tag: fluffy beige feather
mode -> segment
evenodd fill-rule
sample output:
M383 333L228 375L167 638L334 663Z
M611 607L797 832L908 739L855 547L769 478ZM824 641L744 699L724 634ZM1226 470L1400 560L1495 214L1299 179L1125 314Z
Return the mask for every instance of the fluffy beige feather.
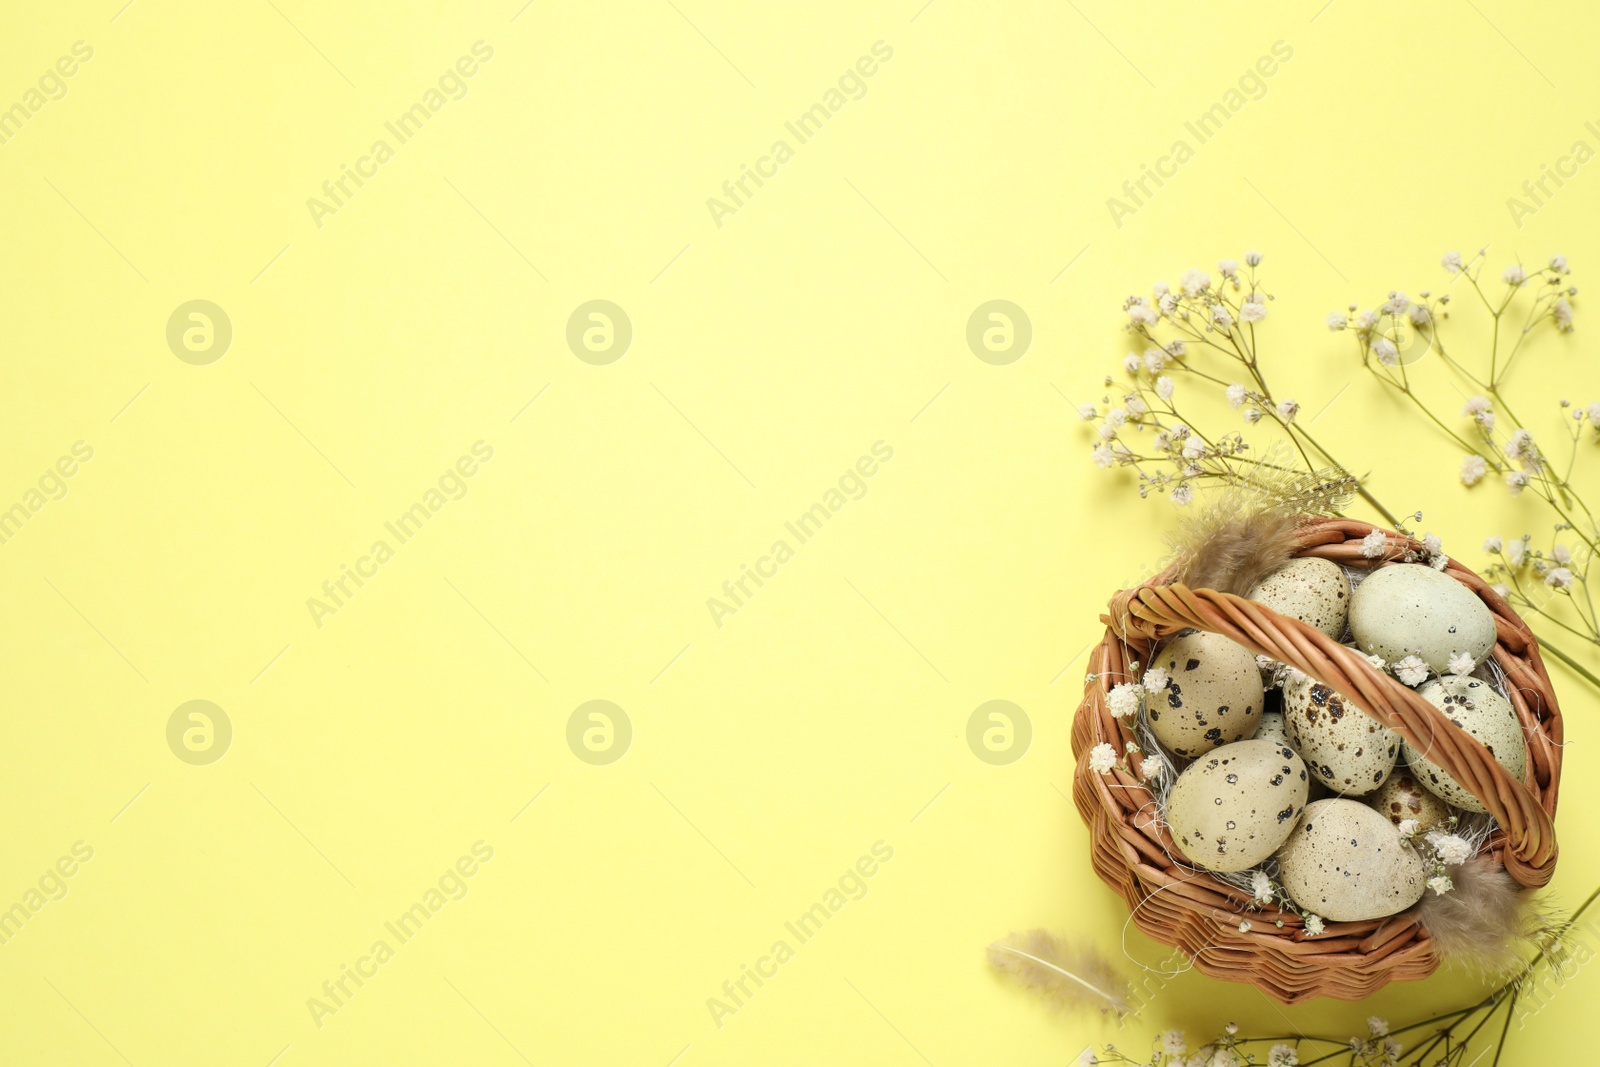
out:
M988 960L994 968L1020 985L1032 990L1060 1010L1088 1009L1121 1016L1130 1012L1128 983L1110 962L1089 946L1067 944L1045 930L1037 929L1013 934L988 946Z
M1266 465L1256 468L1249 480L1211 493L1185 514L1170 541L1180 564L1179 580L1192 588L1208 588L1246 597L1258 582L1287 563L1295 552L1295 534L1308 517L1335 513L1346 504L1356 485L1354 479L1330 469L1309 474Z
M1479 855L1448 871L1454 887L1451 892L1441 895L1428 890L1422 902L1419 916L1435 943L1441 959L1487 975L1501 975L1522 963L1522 950L1539 942L1551 929L1548 915L1532 902L1534 894L1524 891L1489 855Z

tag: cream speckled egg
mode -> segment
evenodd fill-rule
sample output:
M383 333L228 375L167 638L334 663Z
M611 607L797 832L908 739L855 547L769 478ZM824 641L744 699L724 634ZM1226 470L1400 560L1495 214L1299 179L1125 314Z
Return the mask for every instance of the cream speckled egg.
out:
M1293 560L1261 581L1249 594L1249 599L1263 603L1281 615L1298 619L1337 640L1344 637L1352 591L1345 569L1330 560L1313 557L1305 557Z
M1224 637L1199 630L1172 639L1152 658L1152 663L1167 670L1170 680L1166 689L1149 695L1146 706L1151 731L1168 751L1186 759L1249 736L1256 728L1264 706L1264 691L1253 653Z
M1426 887L1427 870L1421 858L1403 842L1395 825L1364 803L1343 797L1308 803L1299 822L1277 854L1280 883L1299 907L1330 921L1354 921L1379 918L1397 913L1418 902Z
M1409 655L1417 655L1439 674L1447 672L1451 658L1463 653L1470 655L1475 665L1487 657L1497 638L1493 613L1468 587L1430 567L1418 564L1394 564L1377 569L1357 586L1352 594L1349 622L1358 649L1380 656L1391 665Z
M1308 778L1304 763L1286 746L1271 740L1247 740L1221 746L1202 756L1181 773L1167 800L1167 822L1177 846L1195 865L1218 871L1241 871L1261 863L1283 844L1305 804Z
M1336 793L1352 796L1365 795L1380 787L1394 769L1400 748L1400 737L1351 704L1331 688L1302 675L1284 684L1284 721L1289 744L1307 764L1315 779Z
M1273 740L1286 745L1290 743L1286 733L1283 711L1265 711L1261 717L1254 735L1254 739L1263 740Z
M1394 774L1365 800L1369 805L1397 826L1404 820L1416 820L1419 834L1444 826L1451 816L1451 809L1445 802L1423 787L1408 769L1397 769Z
M1485 746L1495 758L1514 778L1523 779L1527 768L1526 745L1521 725L1510 702L1480 678L1446 675L1424 684L1418 691L1422 697L1443 710L1454 726L1465 731ZM1407 743L1404 747L1406 761L1413 775L1422 786L1450 804L1474 812L1486 812L1484 805L1424 754Z

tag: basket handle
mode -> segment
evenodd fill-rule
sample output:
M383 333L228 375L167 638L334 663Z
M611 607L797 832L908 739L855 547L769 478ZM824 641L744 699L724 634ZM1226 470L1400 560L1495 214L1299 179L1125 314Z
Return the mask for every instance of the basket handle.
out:
M1525 888L1540 888L1551 880L1558 850L1552 819L1525 784L1510 775L1484 747L1411 688L1373 667L1363 656L1304 622L1277 614L1262 603L1210 589L1192 589L1182 584L1150 584L1116 594L1106 620L1120 639L1155 641L1191 627L1224 636L1260 655L1294 666L1319 683L1335 688L1348 701L1423 752L1486 806L1507 838L1501 861L1512 878Z

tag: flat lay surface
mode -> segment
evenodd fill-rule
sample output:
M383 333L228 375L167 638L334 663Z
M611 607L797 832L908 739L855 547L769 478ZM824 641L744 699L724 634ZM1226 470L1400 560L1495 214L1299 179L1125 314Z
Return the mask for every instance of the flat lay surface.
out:
M1526 513L1499 487L1460 488L1458 452L1374 385L1327 313L1450 283L1438 257L1487 247L1493 265L1567 255L1578 287L1600 260L1594 12L1493 2L1186 7L945 1L766 8L695 0L388 4L73 2L0 14L0 369L0 597L6 602L0 856L0 1060L21 1064L888 1064L1063 1063L1106 1041L1139 1051L1161 1030L1358 1034L1373 1013L1399 1024L1477 997L1480 982L1451 971L1353 1003L1276 1006L1252 988L1182 972L1089 869L1089 836L1072 804L1071 720L1107 600L1160 568L1175 508L1089 460L1094 428L1079 417L1131 348L1123 299L1255 248L1271 270L1271 318L1257 327L1307 422L1470 568L1489 534L1521 535ZM1076 936L1127 967L1144 1006L1126 1022L1052 1014L985 964L987 943L1034 926ZM1551 662L1567 726L1553 902L1568 910L1600 882L1591 755L1600 700ZM1502 1064L1546 1064L1584 1053L1597 976L1580 968L1511 1030ZM1600 400L1583 320L1575 333L1542 335L1507 385L1514 398Z

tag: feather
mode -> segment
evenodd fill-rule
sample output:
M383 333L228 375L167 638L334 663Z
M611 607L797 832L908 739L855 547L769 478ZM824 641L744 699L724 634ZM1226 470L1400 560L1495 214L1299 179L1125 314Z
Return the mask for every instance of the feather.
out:
M1036 929L1022 933L1013 933L988 947L989 964L1018 984L1033 990L1059 1010L1088 1009L1121 1016L1131 1012L1127 980L1103 957L1089 946L1069 945L1045 930Z
M1420 907L1420 920L1433 940L1440 958L1486 975L1500 975L1522 963L1521 949L1543 943L1552 926L1543 909L1531 904L1533 894L1524 891L1489 854L1480 854L1448 872L1454 888L1445 895L1427 891Z
M1290 561L1296 550L1296 533L1309 517L1334 513L1346 504L1356 480L1334 469L1307 473L1293 470L1273 461L1271 452L1267 461L1256 466L1248 477L1215 492L1182 520L1170 543L1179 560L1179 580L1192 588L1208 588L1246 597L1260 581Z

